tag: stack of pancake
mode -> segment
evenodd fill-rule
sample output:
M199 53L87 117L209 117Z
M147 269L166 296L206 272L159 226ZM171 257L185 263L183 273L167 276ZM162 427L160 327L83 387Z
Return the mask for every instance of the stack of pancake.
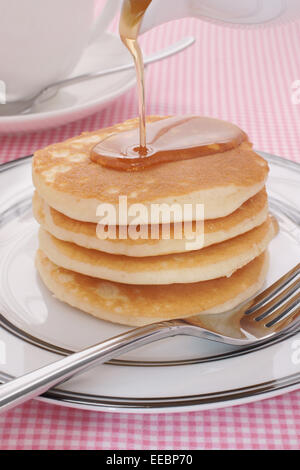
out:
M267 271L267 248L275 232L274 223L269 215L265 183L268 172L268 164L253 151L248 141L244 141L235 149L198 158L155 165L140 171L128 172L104 167L90 160L91 149L100 141L114 132L120 132L137 127L138 121L134 119L113 127L82 135L37 151L33 161L33 179L36 190L33 200L34 215L40 225L39 248L36 259L37 268L44 283L57 298L101 319L133 326L177 318L186 318L200 314L219 313L233 308L253 295L262 287ZM182 220L172 219L170 239L164 239L160 225L158 239L120 239L118 228L116 239L100 239L97 235L97 207L101 204L109 204L118 209L120 195L127 197L128 205L139 203L149 208L152 203L204 204L204 244L200 249L187 242L187 232L181 240L174 236L176 225ZM154 116L147 121L160 119ZM195 220L190 226L191 231L195 225Z

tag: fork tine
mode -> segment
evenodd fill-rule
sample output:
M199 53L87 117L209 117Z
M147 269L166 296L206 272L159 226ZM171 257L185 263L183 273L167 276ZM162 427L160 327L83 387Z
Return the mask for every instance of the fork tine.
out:
M300 293L298 292L291 296L285 297L285 300L276 308L268 316L257 321L254 314L250 315L242 315L240 322L240 326L242 330L258 339L266 338L279 333L285 332L285 334L294 334L299 331L300 321Z
M255 302L244 314L249 315L255 312L259 309L263 307L268 303L273 301L277 296L283 293L288 290L291 285L295 285L293 281L299 277L300 273L300 263L299 263L287 273L260 294L255 298Z
M251 314L255 319L256 321L260 321L264 319L273 313L277 309L287 300L294 294L300 291L300 281L298 279L292 283L285 289L271 300L261 307L256 310Z
M267 318L268 322L264 325L269 328L275 326L283 321L290 320L288 324L298 318L300 311L300 295L296 295L289 300L281 307L274 312L271 316Z

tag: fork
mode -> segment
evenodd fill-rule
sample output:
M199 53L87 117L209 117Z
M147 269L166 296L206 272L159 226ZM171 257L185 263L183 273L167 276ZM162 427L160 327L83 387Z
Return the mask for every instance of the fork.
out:
M235 326L234 334L224 335L214 326L205 321L205 317L214 318L214 314L194 316L188 319L164 321L133 329L93 346L89 347L20 377L0 386L0 412L6 411L15 406L44 393L50 388L95 365L109 360L136 348L164 338L180 335L186 335L236 346L243 346L263 341L274 336L299 332L300 320L300 263L268 288L254 298L243 307L234 312ZM216 322L219 326L221 322Z

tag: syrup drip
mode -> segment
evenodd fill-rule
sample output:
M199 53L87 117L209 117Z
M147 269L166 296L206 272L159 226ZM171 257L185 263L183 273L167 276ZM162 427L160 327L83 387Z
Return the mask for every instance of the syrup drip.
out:
M247 138L246 134L233 124L213 118L193 116L182 116L163 119L147 124L148 140L146 152L142 156L136 143L138 139L138 129L112 134L95 146L91 154L92 161L114 169L131 171L144 169L155 164L196 158L226 151L237 147Z

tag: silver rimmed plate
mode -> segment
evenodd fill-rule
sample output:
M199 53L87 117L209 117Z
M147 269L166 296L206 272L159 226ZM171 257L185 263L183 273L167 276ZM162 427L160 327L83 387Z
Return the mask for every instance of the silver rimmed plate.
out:
M160 412L204 409L233 405L265 398L299 388L300 380L300 333L269 341L259 347L235 348L207 341L184 337L172 338L141 348L105 365L98 366L48 392L42 399L64 405L99 410L135 412ZM37 246L37 225L31 214L31 198L33 191L31 179L31 161L24 159L23 163L11 168L0 166L0 380L5 381L12 377L18 376L56 360L62 356L122 332L127 328L95 319L56 300L42 284L34 268L34 257ZM271 264L267 283L270 284L300 260L300 216L299 203L300 181L300 165L270 155L262 154L269 161L271 170L268 185L271 209L280 222L280 234L270 243Z

